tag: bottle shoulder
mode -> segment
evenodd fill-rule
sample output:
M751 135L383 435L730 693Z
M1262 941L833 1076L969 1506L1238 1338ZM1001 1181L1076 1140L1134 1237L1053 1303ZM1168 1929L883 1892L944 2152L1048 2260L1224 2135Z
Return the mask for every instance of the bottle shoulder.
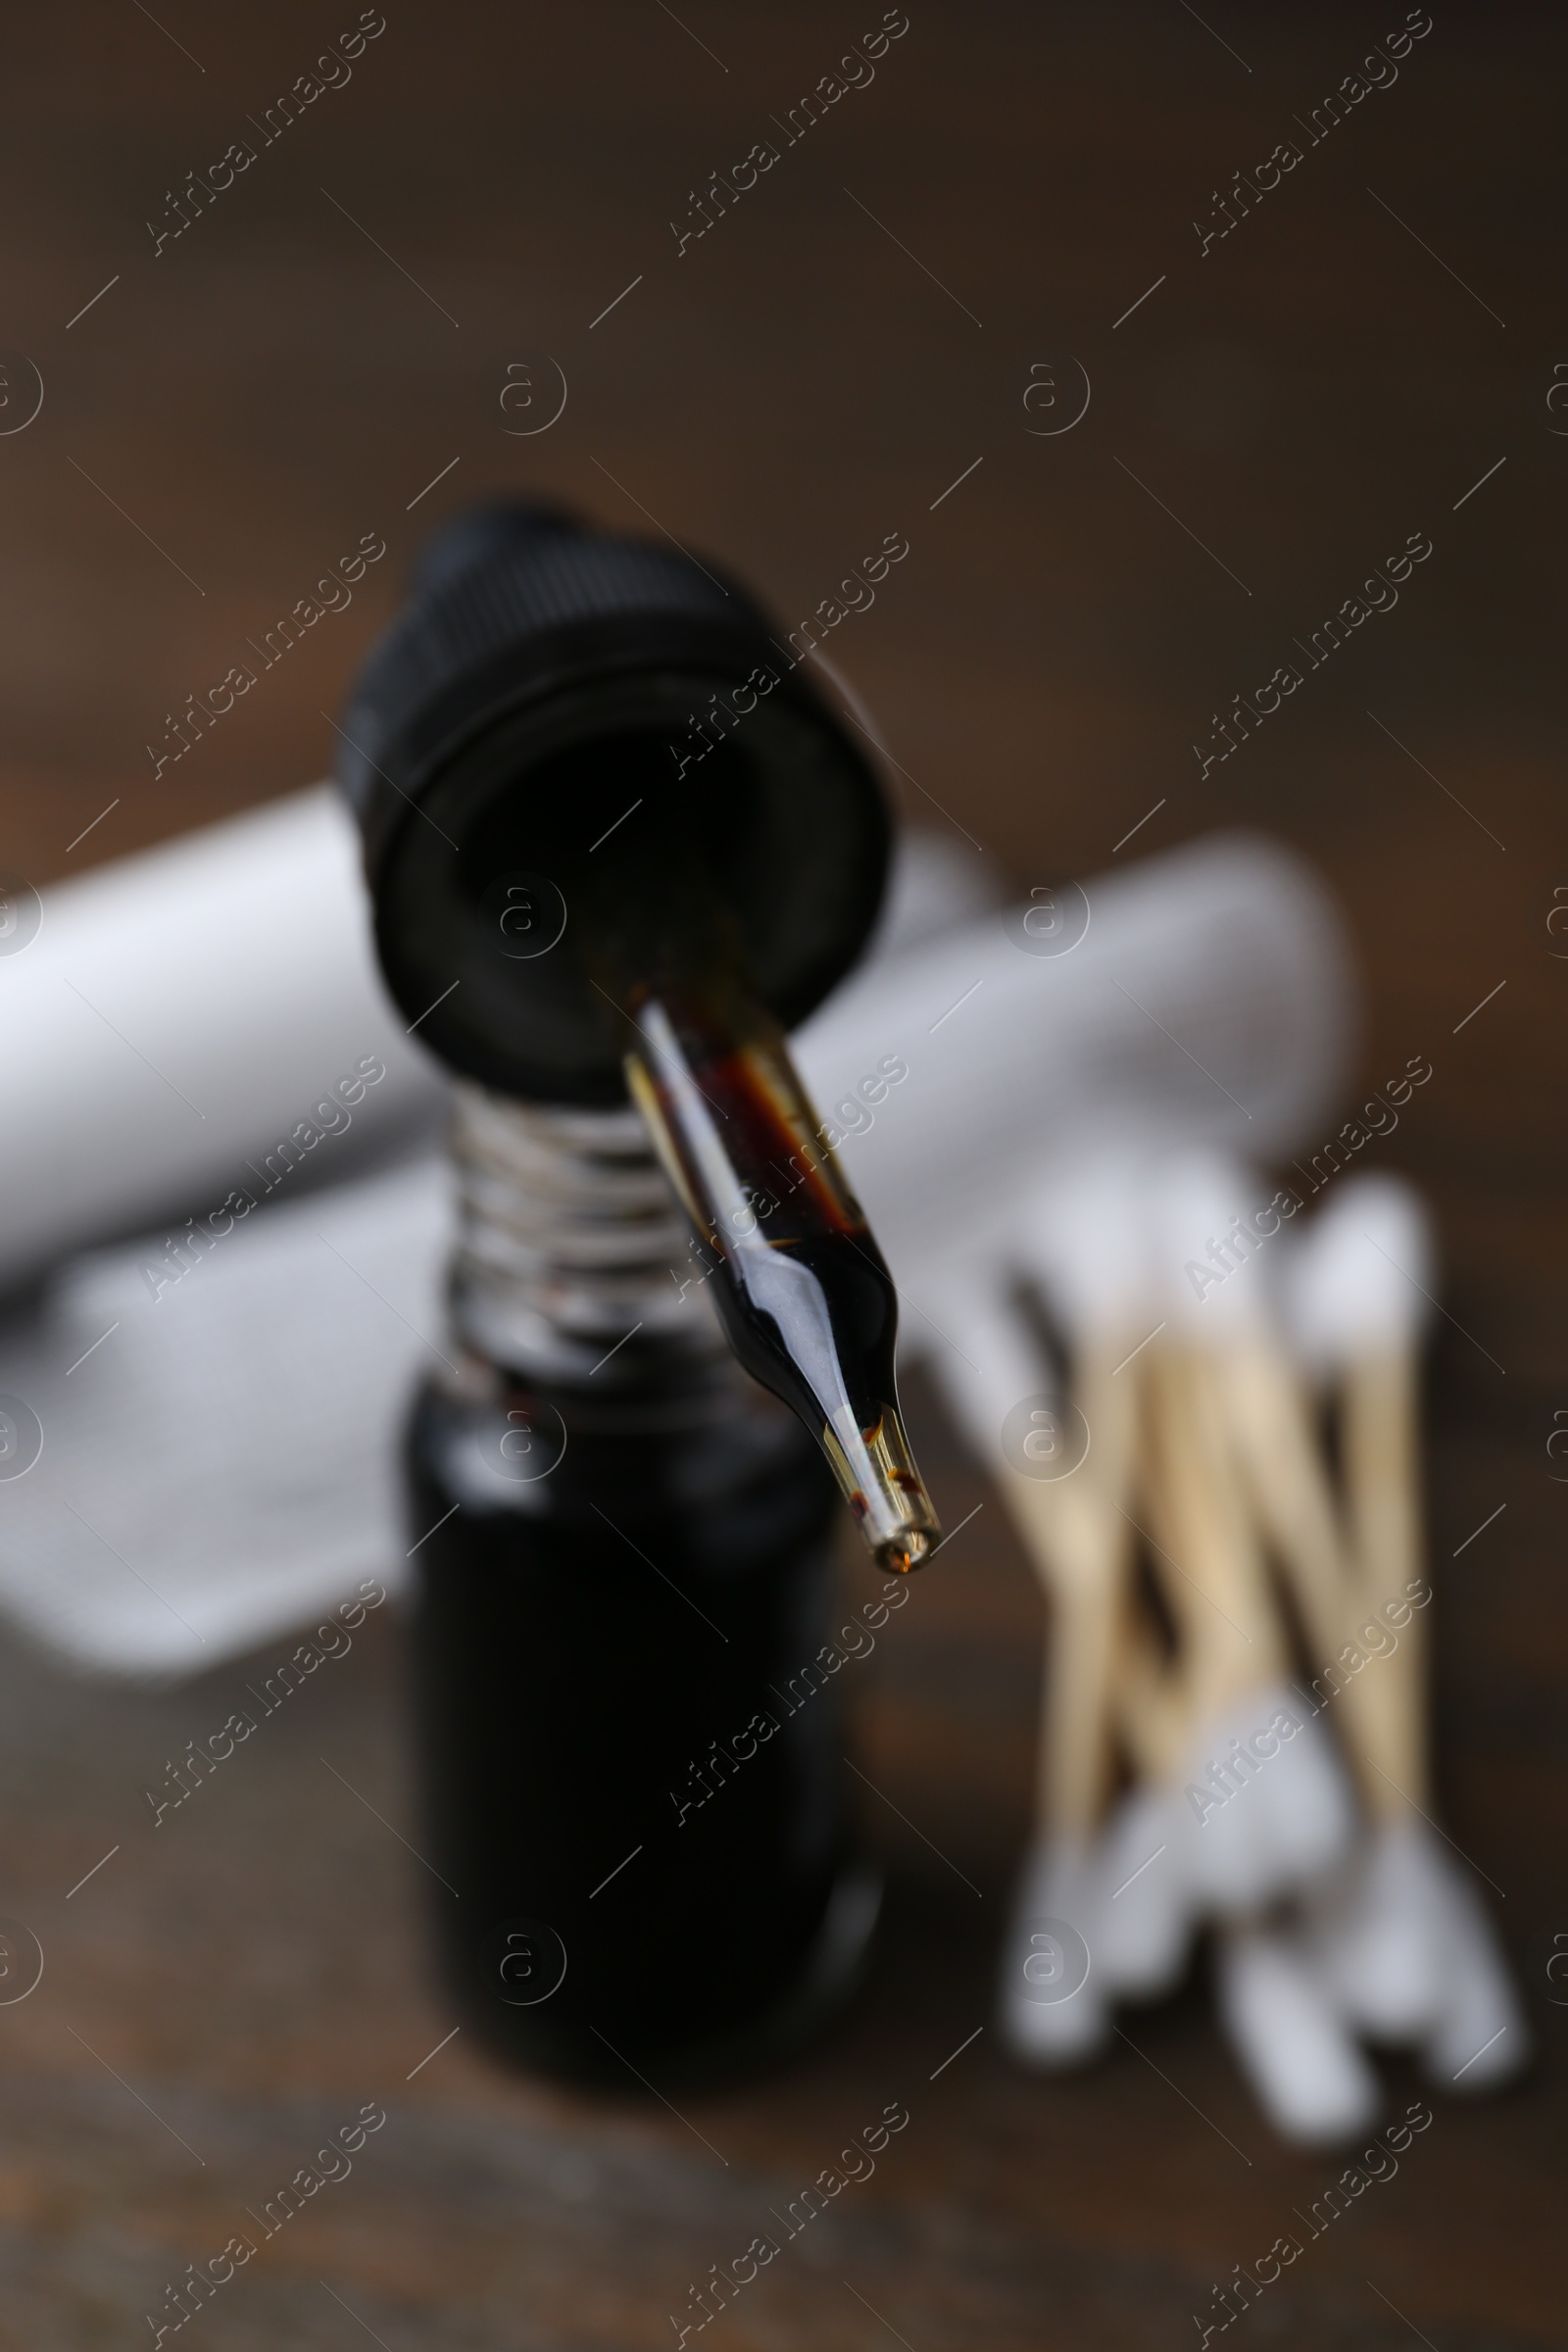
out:
M727 1362L693 1381L688 1367L601 1399L583 1389L540 1386L469 1360L458 1378L434 1376L416 1395L407 1429L408 1464L434 1503L456 1502L471 1514L539 1523L605 1522L631 1527L661 1519L763 1514L799 1531L831 1513L836 1492L816 1445L787 1409Z

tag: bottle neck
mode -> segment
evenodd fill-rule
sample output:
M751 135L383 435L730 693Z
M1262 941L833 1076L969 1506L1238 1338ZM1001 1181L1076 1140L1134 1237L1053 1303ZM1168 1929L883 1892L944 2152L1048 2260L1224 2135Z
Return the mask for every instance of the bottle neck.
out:
M455 1336L471 1354L536 1385L580 1389L610 1400L688 1373L700 1378L727 1353L690 1250L687 1226L636 1109L583 1110L524 1102L459 1081L449 1137L459 1226L448 1287Z

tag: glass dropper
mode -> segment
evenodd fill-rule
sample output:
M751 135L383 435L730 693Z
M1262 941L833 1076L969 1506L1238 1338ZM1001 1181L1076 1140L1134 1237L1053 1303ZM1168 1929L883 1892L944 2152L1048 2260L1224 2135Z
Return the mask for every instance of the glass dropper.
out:
M748 1371L787 1402L816 1435L878 1566L901 1575L921 1566L941 1538L936 1514L914 1462L897 1402L894 1369L897 1306L891 1276L818 1124L778 1026L734 970L633 988L624 1006L635 1028L625 1057L626 1077L711 1273L716 1309L735 1353Z

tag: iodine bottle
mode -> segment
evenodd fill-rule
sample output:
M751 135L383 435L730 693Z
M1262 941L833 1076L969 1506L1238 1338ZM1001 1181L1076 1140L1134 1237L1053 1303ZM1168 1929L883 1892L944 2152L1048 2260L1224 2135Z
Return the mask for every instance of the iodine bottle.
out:
M507 505L460 519L433 544L343 715L340 778L361 822L380 964L407 1024L457 1079L451 1138L456 1226L445 1359L414 1404L407 1446L426 1875L442 1965L466 2022L492 2047L528 2065L627 2089L711 2076L784 2049L844 1999L867 1954L878 1890L857 1855L837 1686L808 1675L833 1629L833 1533L854 1515L879 1562L913 1567L937 1535L893 1396L894 1293L872 1240L814 1138L782 1041L853 964L876 917L889 855L888 817L866 760L742 588L671 548L599 536L555 511ZM730 1063L688 1014L699 999L745 1022ZM760 1379L793 1389L799 1420L738 1369L711 1304L726 1282L722 1323ZM633 1107L627 1076L662 1019L663 1042ZM726 1097L714 1071L752 1074Z
M855 1857L837 1687L809 1671L835 1621L833 1542L842 1507L826 1465L798 1421L737 1369L722 1344L661 1170L634 1112L565 1113L507 1102L464 1087L453 1123L461 1232L451 1293L458 1374L437 1373L417 1398L407 1437L412 1524L421 1533L414 1638L433 1913L444 1969L465 2017L492 2047L531 2065L635 2090L631 2069L661 2085L765 2059L810 2031L853 1984L875 1918L876 1885Z

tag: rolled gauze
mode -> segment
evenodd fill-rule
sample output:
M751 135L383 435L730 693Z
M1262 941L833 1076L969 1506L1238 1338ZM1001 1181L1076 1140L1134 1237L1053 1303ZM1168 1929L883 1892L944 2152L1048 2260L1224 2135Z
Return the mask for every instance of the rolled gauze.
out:
M234 1185L259 1195L284 1166L351 1166L368 1144L415 1125L442 1100L443 1081L386 997L373 956L356 829L330 786L300 793L45 890L36 936L17 928L13 952L0 955L0 1019L6 1041L6 1117L0 1125L0 1288L24 1281L67 1252L164 1217L218 1207ZM278 1153L300 1126L320 1137L312 1109L348 1076L329 1138ZM367 1061L385 1073L356 1087L352 1074Z
M1339 920L1323 887L1292 853L1255 837L1220 835L1030 905L1001 910L853 977L794 1039L799 1063L898 1281L919 1294L921 1272L1004 1243L1053 1161L1124 1132L1164 1142L1221 1141L1259 1160L1285 1155L1313 1135L1346 1073L1353 1001L1350 963Z

